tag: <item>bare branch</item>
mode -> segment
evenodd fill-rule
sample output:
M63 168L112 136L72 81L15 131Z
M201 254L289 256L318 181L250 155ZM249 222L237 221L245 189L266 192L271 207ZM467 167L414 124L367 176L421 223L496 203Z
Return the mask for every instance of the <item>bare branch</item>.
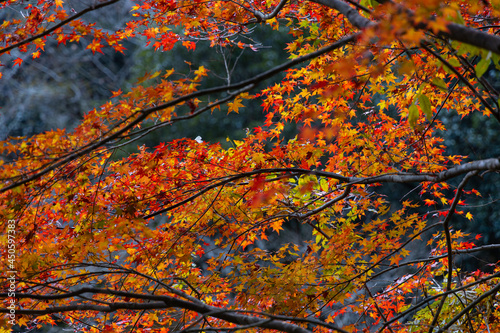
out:
M330 200L321 206L308 212L307 213L298 215L297 218L302 219L309 217L318 213L333 205L333 204L346 198L349 194L351 190L352 186L350 183L349 185L347 185L343 193L340 195Z

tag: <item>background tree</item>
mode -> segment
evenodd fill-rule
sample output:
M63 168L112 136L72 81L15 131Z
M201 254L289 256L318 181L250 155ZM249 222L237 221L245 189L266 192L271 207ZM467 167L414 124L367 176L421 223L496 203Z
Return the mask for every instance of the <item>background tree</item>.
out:
M125 81L135 74L121 76L124 88L112 91L108 101L86 113L75 129L58 129L26 137L10 137L1 142L0 180L4 285L2 294L3 330L30 328L56 322L79 331L281 331L285 332L360 331L414 332L499 330L497 258L488 258L486 269L469 272L459 269L461 259L484 249L498 249L498 244L475 247L479 235L466 235L454 226L474 218L467 203L480 198L480 205L496 206L468 183L496 183L500 166L498 150L466 151L459 139L449 147L443 138L447 126L467 140L468 127L490 129L478 134L486 138L499 126L500 114L493 70L499 66L500 38L496 36L500 3L482 1L288 1L101 1L75 4L58 0L51 2L1 1L4 19L0 33L2 61L6 66L1 80L15 80L31 57L34 64L53 48L85 51L98 59L89 70L89 86L111 67L129 68L119 57L142 43L159 52L171 52L176 44L189 50L222 53L223 70L212 77L205 64L188 61L183 68L158 67L157 60L144 63L152 68L128 88ZM213 114L254 112L259 104L264 112L261 124L248 130L244 138L229 137L226 146L198 138L183 138L183 131L172 131L177 137L155 145L143 140L157 132ZM268 59L257 38L259 30L280 37L288 30L287 58L255 74L249 65ZM248 70L233 75L229 55L237 58L237 49L254 51L253 59L239 62ZM97 20L131 3L131 16L124 14L111 25ZM299 238L279 237L284 226L301 234ZM393 188L412 185L410 192L395 199ZM44 72L57 78L59 68L47 68ZM142 141L136 153L124 148ZM14 303L15 317L9 316Z

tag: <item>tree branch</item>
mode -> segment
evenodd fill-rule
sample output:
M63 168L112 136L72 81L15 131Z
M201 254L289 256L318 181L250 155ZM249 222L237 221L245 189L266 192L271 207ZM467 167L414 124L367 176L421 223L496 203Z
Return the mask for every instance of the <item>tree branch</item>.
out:
M260 174L283 173L289 173L290 177L305 174L320 176L327 178L335 179L343 183L347 183L351 185L358 184L393 183L435 182L436 183L442 182L472 171L496 171L500 170L500 158L494 158L490 159L482 160L467 163L436 174L424 174L404 173L386 174L370 177L350 177L335 173L323 171L302 169L298 168L277 168L259 169L232 175L212 180L216 182L199 189L198 192L177 203L142 217L148 219L179 207L216 188L246 177L254 176Z
M240 325L253 325L257 327L276 330L289 333L310 333L312 332L297 325L285 322L295 320L292 318L280 319L276 316L260 314L269 318L269 320L262 320L265 318L238 313L232 310L212 306L199 302L192 302L175 298L167 295L148 295L107 289L91 288L86 287L78 290L62 294L48 295L16 294L17 299L55 300L75 297L87 293L110 295L146 300L155 302L146 303L130 302L118 302L105 306L93 304L79 304L49 307L45 309L32 310L24 309L16 310L16 313L31 315L40 315L65 312L78 311L87 311L114 312L118 310L160 310L170 308L179 308L196 312L200 314L220 319L232 323ZM316 322L316 324L325 325L338 332L347 333L345 330L326 323ZM0 313L8 313L10 309L0 309ZM0 297L5 296L4 292ZM299 318L298 321L304 321Z
M375 23L361 15L360 15L358 11L346 3L340 0L313 0L311 1L336 10L346 17L350 23L359 29L364 29L370 26L375 24Z
M450 23L447 25L448 31L447 33L442 33L442 35L446 36L454 40L459 41L482 48L491 51L495 53L500 54L500 37L475 29L454 23Z
M258 23L264 21L266 21L273 18L279 14L279 13L288 1L289 0L281 0L280 2L273 10L270 14L265 14L260 11L256 10L256 9L244 7L244 9L252 12L252 13L256 18Z

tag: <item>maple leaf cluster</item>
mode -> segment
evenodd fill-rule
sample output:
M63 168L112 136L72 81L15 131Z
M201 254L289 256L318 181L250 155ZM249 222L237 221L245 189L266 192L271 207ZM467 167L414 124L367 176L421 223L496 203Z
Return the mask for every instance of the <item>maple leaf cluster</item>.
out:
M499 1L426 0L392 1L361 0L299 1L203 1L195 0L133 1L129 21L113 29L84 20L87 12L111 10L120 0L96 1L77 11L69 1L5 1L0 2L0 11L20 10L22 16L4 20L0 28L0 52L4 70L23 70L26 61L37 59L50 47L68 47L85 39L90 57L108 48L125 54L125 41L133 40L160 52L170 52L177 43L194 52L199 43L208 43L215 52L223 48L250 49L257 57L267 50L252 43L251 32L268 24L276 34L289 34L288 57L281 64L238 82L206 87L205 81L212 74L202 65L193 64L190 73L181 75L173 69L145 73L132 88L115 91L109 101L87 113L75 130L60 129L0 142L0 247L2 252L1 333L56 324L87 332L254 331L313 332L494 332L500 330L499 265L491 261L487 271L462 272L456 264L463 256L500 245L478 246L479 236L465 234L453 226L458 219L473 220L467 198L482 198L469 181L500 170L499 156L479 158L450 154L443 136L446 113L455 112L463 118L476 114L484 122L500 122L499 94L484 73L500 69L500 38L495 33L500 21ZM230 138L231 147L198 139L180 138L151 147L140 145L137 152L123 158L117 157L121 147L135 143L155 130L211 112L244 113L248 100L259 100L263 111L261 124L249 130L244 138ZM384 188L411 184L415 196L391 201ZM297 129L291 137L286 127Z

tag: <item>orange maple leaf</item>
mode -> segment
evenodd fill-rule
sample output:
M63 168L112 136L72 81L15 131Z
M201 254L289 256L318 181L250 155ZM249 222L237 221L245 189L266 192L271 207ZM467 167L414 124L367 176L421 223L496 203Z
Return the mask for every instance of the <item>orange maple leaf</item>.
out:
M102 45L101 42L100 44L101 40L96 38L87 46L88 47L86 48L91 50L94 55L96 51L97 52L104 54L101 49L102 49Z
M240 103L242 102L241 98L237 98L239 97L235 98L233 102L229 102L228 105L228 114L232 112L239 113L238 111L240 107L244 107L244 105Z
M24 59L19 58L16 58L13 62L14 62L14 66L16 65L20 66L22 64L23 60Z

